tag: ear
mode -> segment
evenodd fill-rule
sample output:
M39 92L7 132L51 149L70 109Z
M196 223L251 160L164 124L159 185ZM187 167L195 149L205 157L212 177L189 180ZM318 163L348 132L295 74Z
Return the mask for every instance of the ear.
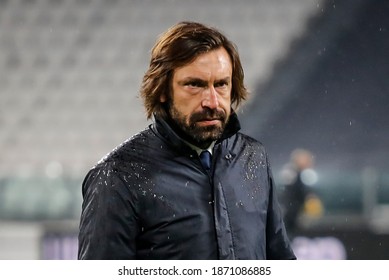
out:
M159 99L161 103L165 103L167 100L166 93L165 95L164 93L160 95Z

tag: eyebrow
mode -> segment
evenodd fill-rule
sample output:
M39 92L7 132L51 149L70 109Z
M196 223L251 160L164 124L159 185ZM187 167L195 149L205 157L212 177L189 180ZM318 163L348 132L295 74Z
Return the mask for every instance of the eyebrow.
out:
M215 83L218 83L223 82L227 83L231 81L231 79L229 76L221 79L216 80Z
M177 83L184 85L188 83L198 83L202 85L208 83L204 80L199 78L193 77L187 77Z
M207 83L207 81L200 78L194 77L187 77L182 80L178 82L179 84L184 85L187 83L197 83L201 85L206 85ZM231 79L229 76L224 78L216 80L215 79L215 84L222 82L223 82L227 83L231 81Z

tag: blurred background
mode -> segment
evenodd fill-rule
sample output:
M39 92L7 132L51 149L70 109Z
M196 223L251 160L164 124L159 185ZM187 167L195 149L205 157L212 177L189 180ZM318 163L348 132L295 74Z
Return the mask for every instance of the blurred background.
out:
M117 145L148 125L138 92L143 75L148 65L150 51L158 35L177 22L183 20L195 20L217 27L237 44L245 71L246 83L251 93L250 99L238 111L242 125L242 131L255 137L267 147L293 247L299 259L389 259L389 112L389 1L373 0L241 0L65 0L0 0L0 259L76 259L78 224L82 202L81 183L86 173L96 162Z

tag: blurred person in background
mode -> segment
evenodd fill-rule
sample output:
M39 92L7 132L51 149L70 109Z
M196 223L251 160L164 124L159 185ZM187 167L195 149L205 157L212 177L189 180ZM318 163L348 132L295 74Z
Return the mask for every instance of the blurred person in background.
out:
M240 126L235 109L248 96L244 83L244 75L239 55L233 43L216 29L194 22L180 22L161 35L152 50L150 65L144 76L140 92L149 119L153 118L153 123L143 131L121 144L89 171L84 180L82 188L83 201L79 232L79 259L295 259L285 228L267 155L263 146L256 140L239 132Z
M281 198L281 203L283 208L285 225L288 231L291 236L295 234L299 227L299 218L304 214L314 217L320 216L322 213L322 205L320 200L316 194L312 191L311 186L315 183L317 178L314 169L314 155L308 150L299 148L292 151L289 162L284 167L281 172L281 176L284 187Z

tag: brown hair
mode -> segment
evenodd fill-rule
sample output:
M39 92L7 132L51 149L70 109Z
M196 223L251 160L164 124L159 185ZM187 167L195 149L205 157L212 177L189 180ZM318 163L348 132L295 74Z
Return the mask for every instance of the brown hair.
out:
M232 82L231 103L237 107L241 102L247 98L247 91L244 85L244 74L240 59L235 45L216 29L196 22L181 22L170 28L162 35L158 39L152 50L149 68L145 74L141 85L140 94L143 100L146 111L147 118L150 119L154 113L158 117L166 118L165 104L160 101L160 96L164 93L169 100L172 75L174 70L191 62L199 55L203 53L223 47L230 56L232 64Z

